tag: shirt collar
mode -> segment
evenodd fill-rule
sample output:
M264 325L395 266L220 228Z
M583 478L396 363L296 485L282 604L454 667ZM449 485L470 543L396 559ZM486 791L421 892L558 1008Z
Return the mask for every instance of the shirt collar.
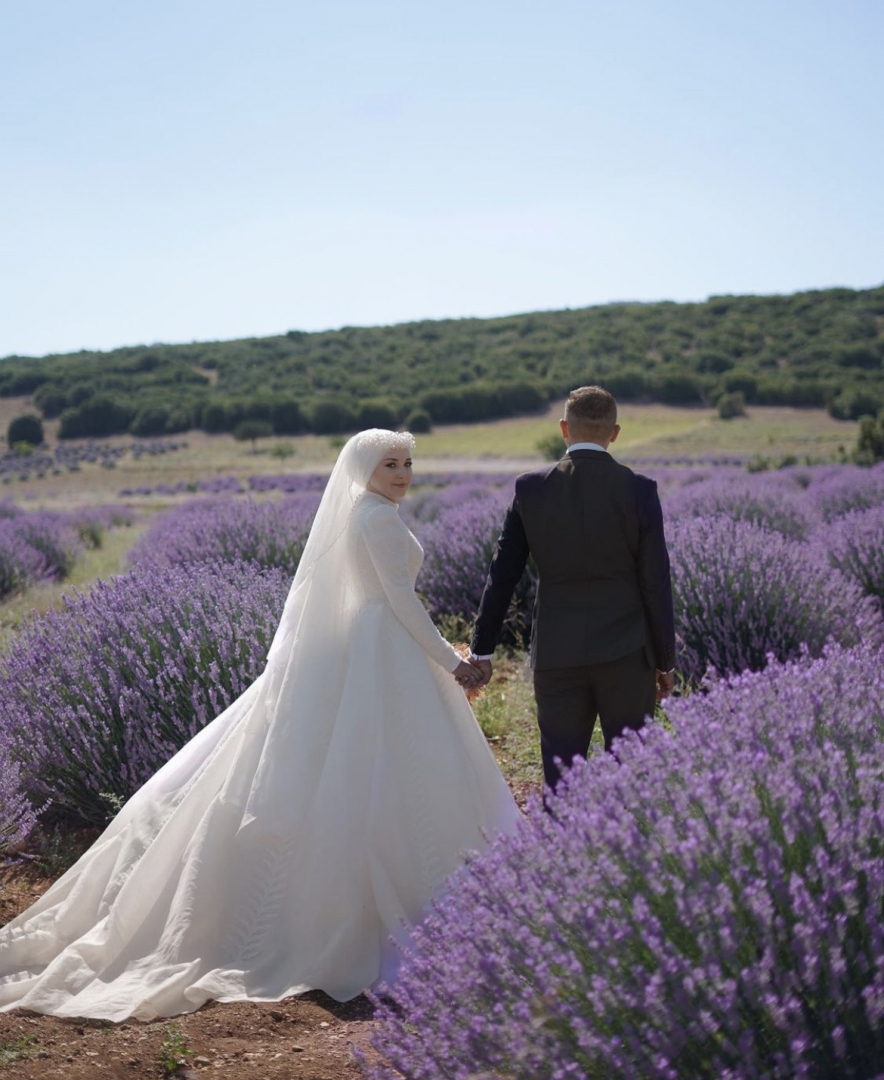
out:
M576 450L591 450L608 453L605 447L593 442L576 442L567 447L568 454Z

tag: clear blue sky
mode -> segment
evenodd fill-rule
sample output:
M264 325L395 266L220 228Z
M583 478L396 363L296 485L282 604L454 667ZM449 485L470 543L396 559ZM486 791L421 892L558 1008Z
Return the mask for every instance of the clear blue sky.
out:
M884 282L884 5L878 0L533 0L148 0L0 0L0 355L235 337L451 316L490 315L634 299L701 299L715 293L783 292L834 285L866 287Z

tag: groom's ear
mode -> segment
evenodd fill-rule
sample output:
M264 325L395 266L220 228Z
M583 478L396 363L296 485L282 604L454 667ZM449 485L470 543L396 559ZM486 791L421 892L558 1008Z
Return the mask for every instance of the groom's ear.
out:
M559 422L561 434L566 443L569 441L569 430L567 421L565 419L561 419Z
M609 443L613 443L617 438L620 432L621 428L619 424L615 424L609 439Z

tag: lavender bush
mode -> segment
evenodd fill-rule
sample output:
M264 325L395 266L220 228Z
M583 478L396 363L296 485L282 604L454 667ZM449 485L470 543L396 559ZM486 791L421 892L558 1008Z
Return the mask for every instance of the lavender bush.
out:
M232 499L194 499L157 516L129 554L130 566L145 562L171 566L213 561L249 561L265 567L279 567L292 576L296 570L320 497L309 493L274 502Z
M83 508L70 512L67 516L68 523L85 546L98 549L102 545L105 533L110 530L122 526L129 526L134 523L135 515L131 509L125 506L109 504Z
M183 568L146 565L108 582L99 581L88 594L67 599L63 610L49 613L30 625L15 641L0 667L0 729L21 769L21 783L35 805L51 798L54 811L83 822L104 822L108 807L102 791L126 798L194 734L247 688L260 672L289 587L289 576L281 570L263 571L253 565L229 563L222 566L196 565Z
M463 870L414 937L414 951L378 1014L382 1025L373 1040L385 1064L365 1067L370 1080L447 1080L573 1078L668 1080L867 1080L884 1076L884 685L881 654L866 646L850 651L832 647L821 657L738 677L671 706L672 732L659 724L619 742L618 760L603 754L575 766L548 816L536 805L514 836L502 838Z
M865 509L884 504L884 466L880 465L870 468L844 465L824 467L812 471L812 478L808 489L808 495L825 521L831 521L841 515L854 510Z
M796 657L805 647L816 656L830 639L849 646L864 640L881 641L883 621L872 600L852 581L831 567L823 552L812 545L789 540L778 533L722 516L683 521L669 527L679 659L677 666L686 678L699 682L710 665L721 675L763 668L771 654L781 661Z
M8 499L0 503L0 600L39 581L62 580L68 575L82 550L82 544L77 529L68 515L47 511L25 511Z
M0 856L14 850L27 836L36 822L37 816L33 806L22 790L21 766L12 755L7 733L0 729Z
M508 492L469 500L459 505L445 507L428 523L419 528L417 534L426 557L416 584L435 620L452 619L471 624L475 616L509 497ZM529 570L518 586L504 626L504 640L523 643L525 630L529 623L536 582L536 576Z
M17 519L6 517L0 519L0 600L20 591L32 583L50 577L50 571L45 557L25 539L17 523Z
M816 508L805 496L800 486L789 476L764 474L755 476L718 474L707 479L685 485L664 497L664 510L668 521L678 521L690 517L724 515L735 521L744 521L773 530L793 539L804 539L816 523Z
M837 518L820 532L819 542L827 552L832 565L859 585L866 594L876 597L880 606L884 609L884 504L867 509L849 512Z
M26 542L43 556L45 563L44 577L53 580L63 580L69 573L81 552L81 545L78 535L64 514L48 511L25 512L12 520L20 535Z

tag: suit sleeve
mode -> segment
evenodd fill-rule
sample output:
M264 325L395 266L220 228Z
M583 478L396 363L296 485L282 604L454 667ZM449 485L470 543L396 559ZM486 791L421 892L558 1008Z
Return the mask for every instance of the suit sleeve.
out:
M399 518L394 507L377 507L366 517L364 532L365 541L374 566L395 615L430 658L448 672L453 672L461 661L461 657L441 635L415 592L408 568L408 530Z
M471 650L476 655L491 655L496 645L515 589L523 574L529 555L529 545L518 505L517 493L507 512L490 567L481 599L471 642Z
M641 593L658 670L668 671L675 666L676 654L673 602L669 556L665 539L662 510L655 481L647 481L647 489L639 515L640 527L637 565Z

